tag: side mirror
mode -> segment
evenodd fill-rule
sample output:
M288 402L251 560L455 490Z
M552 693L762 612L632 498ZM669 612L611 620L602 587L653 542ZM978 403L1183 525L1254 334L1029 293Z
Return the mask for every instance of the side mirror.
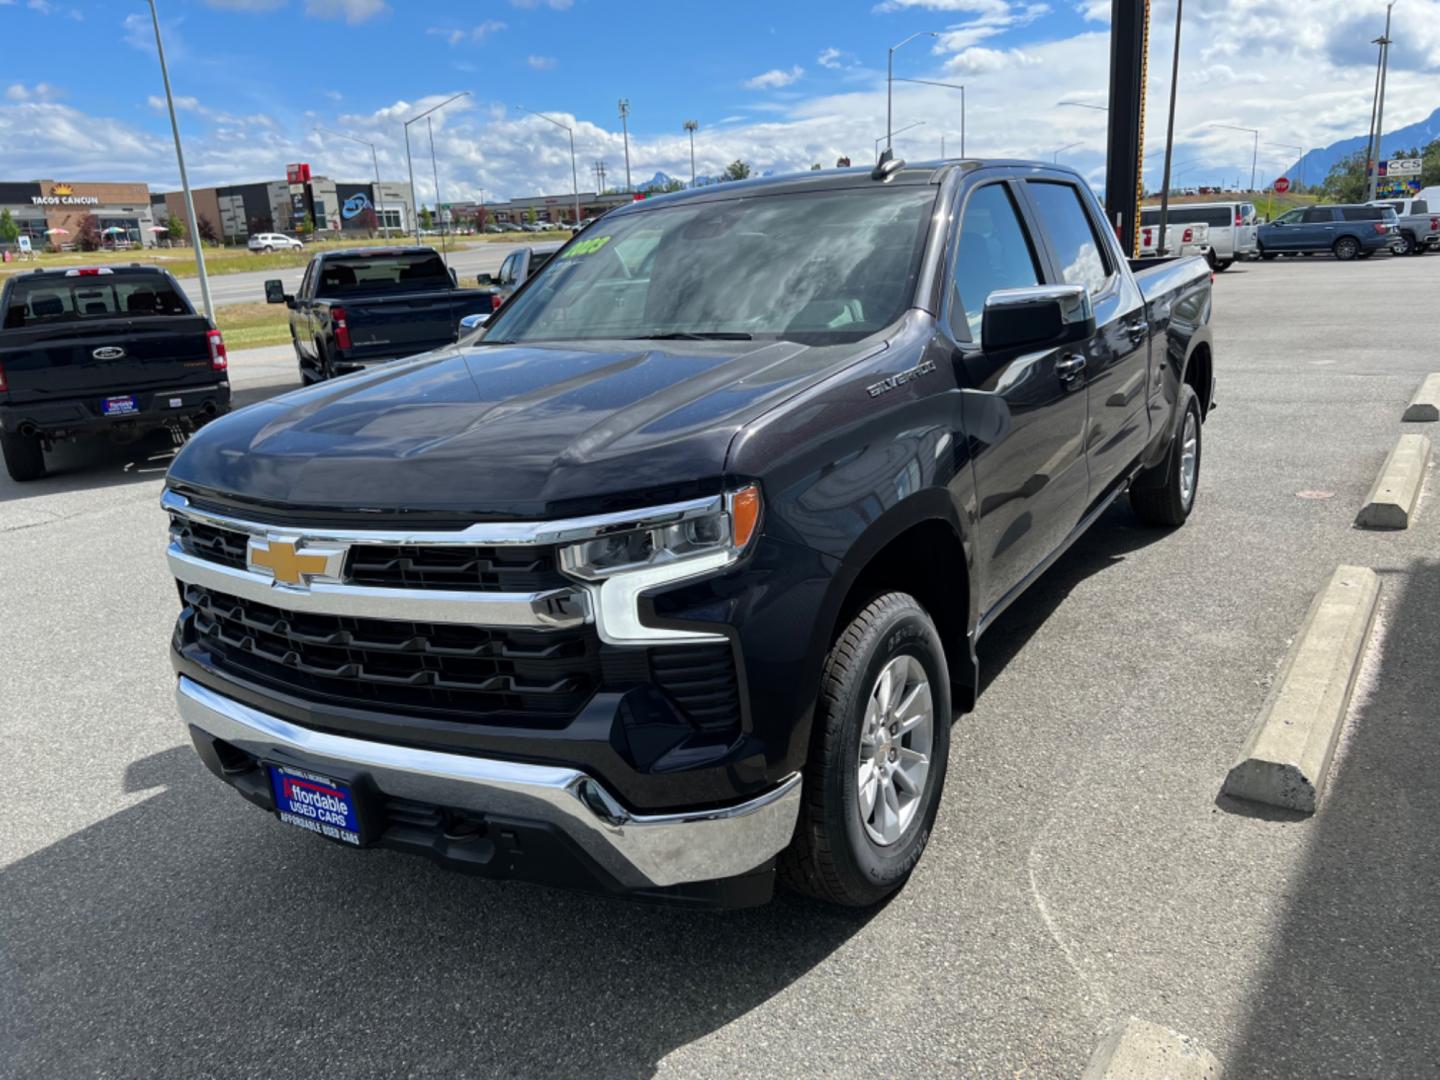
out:
M276 304L283 303L293 308L294 297L284 292L283 283L280 279L272 279L265 282L265 295L267 303Z
M1040 286L993 291L986 300L982 320L982 346L990 354L1054 348L1085 341L1096 333L1096 324L1088 289L1078 285Z
M490 273L481 273L477 275L477 284L481 286L494 286L496 283L493 277Z
M470 332L482 327L488 322L489 315L485 314L471 314L462 317L460 321L460 327L463 332Z
M452 286L458 288L458 278L456 272L452 267L448 271Z

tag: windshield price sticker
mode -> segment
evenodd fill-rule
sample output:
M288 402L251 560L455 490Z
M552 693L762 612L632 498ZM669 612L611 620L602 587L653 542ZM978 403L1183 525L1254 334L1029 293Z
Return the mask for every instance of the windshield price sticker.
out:
M582 240L574 244L561 255L562 260L588 255L600 250L610 241L611 237L607 235Z

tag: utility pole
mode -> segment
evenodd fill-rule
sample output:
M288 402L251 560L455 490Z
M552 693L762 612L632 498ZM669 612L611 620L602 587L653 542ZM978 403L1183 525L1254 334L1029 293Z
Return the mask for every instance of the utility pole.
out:
M630 107L629 99L620 99L618 103L620 120L622 120L622 128L624 141L626 177L626 192L632 191L629 151L628 146L628 118Z
M214 310L203 252L202 239L199 235L191 190L189 185L171 86L168 73L155 0L149 0L157 48L157 54L161 70L177 156L177 160L190 232L197 265L197 273L206 314L213 322Z
M427 117L427 122L432 160L432 172L435 188L436 211L442 242L442 260L448 268L447 228L449 221L449 212L442 207L433 136L432 118Z
M1178 82L1183 4L1183 0L1177 0L1176 21L1168 120L1164 159L1157 252L1160 257L1167 255L1166 236L1172 161L1174 125Z
M1373 137L1373 149L1367 146L1368 170L1367 201L1374 201L1377 195L1379 157L1382 151L1384 98L1388 71L1388 47L1391 42L1390 34L1391 16L1394 0L1387 4L1386 23L1384 34L1372 42L1380 46L1378 79L1374 111L1375 119Z
M694 143L694 136L699 126L696 120L691 119L683 122L684 129L688 132L690 140L691 188L695 187L696 177L696 173Z
M409 137L409 126L420 119L426 117L461 97L469 96L470 91L461 91L429 109L403 122L403 127L406 145L407 157L407 167L409 174L412 200L416 201L416 211L414 217L413 230L417 246L420 240L419 229L418 197L416 193L414 179L413 162ZM436 203L438 212L439 193L437 188Z
M888 49L887 56L887 108L886 131L886 151L891 149L890 137L892 126L893 109L892 105L893 91L893 56L896 51L917 37L926 36L936 38L940 36L938 32L930 31L921 31L915 33Z

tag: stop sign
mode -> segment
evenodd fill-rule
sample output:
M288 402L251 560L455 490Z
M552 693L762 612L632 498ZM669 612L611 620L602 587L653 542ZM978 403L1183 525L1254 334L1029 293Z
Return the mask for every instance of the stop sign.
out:
M1289 180L1285 177L1281 177L1276 180L1273 185L1275 193L1283 193L1287 192L1290 186Z

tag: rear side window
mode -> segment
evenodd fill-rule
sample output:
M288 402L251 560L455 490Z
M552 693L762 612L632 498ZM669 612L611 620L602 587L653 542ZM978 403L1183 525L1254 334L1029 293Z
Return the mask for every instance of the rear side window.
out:
M1036 286L1041 281L1034 251L1006 185L996 183L981 187L972 193L965 206L952 276L951 326L957 337L980 341L984 307L987 297L996 290Z
M1343 220L1348 221L1375 221L1382 220L1388 216L1387 212L1394 213L1389 207L1357 206L1340 207Z
M1304 212L1302 219L1302 223L1322 223L1334 221L1333 212L1330 208L1307 208Z
M1063 279L1066 283L1083 285L1093 293L1102 290L1110 272L1103 248L1081 200L1080 192L1071 184L1046 181L1027 181L1028 189L1036 201L1045 230L1053 246Z
M351 255L325 258L321 267L317 291L320 297L393 290L417 291L449 287L451 283L445 265L438 254L431 252L411 253L379 253L372 255Z
M1411 207L1411 214L1424 214L1429 213L1427 200L1412 200Z
M32 280L16 279L5 312L4 327L8 329L118 317L184 316L193 314L193 310L171 280L158 275L116 275L74 277L46 277Z

